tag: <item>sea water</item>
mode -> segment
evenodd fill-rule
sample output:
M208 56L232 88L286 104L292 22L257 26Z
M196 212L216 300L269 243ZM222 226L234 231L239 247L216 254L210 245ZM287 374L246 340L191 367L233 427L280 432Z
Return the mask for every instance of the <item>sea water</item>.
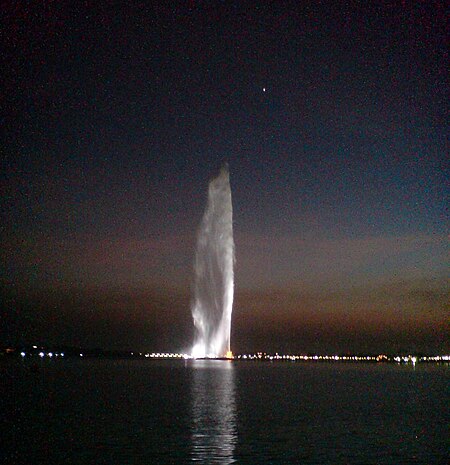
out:
M0 457L2 463L53 464L232 464L448 464L447 439L449 419L449 365L420 364L416 365L330 363L203 361L111 360L94 359L38 360L25 359L0 362L3 427L6 432L1 439Z

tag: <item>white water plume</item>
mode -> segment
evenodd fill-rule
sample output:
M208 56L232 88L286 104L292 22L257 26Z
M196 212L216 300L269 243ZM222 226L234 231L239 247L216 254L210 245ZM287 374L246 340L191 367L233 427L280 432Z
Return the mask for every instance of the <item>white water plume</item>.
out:
M231 191L230 187L228 166L224 165L218 177L209 182L208 201L198 234L194 269L195 273L194 300L192 306L192 314L196 331L194 344L191 355L196 358L210 358L225 357L230 350L231 319L234 290L234 251Z

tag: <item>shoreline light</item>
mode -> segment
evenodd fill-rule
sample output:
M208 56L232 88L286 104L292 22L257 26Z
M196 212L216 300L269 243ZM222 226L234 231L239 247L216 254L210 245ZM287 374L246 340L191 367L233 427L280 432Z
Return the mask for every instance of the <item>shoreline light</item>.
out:
M234 355L231 351L227 351L223 357L217 357L213 356L205 357L195 357L190 354L179 352L142 352L128 353L128 357L135 359L166 359L170 360L179 359L188 360L197 358L215 360L271 361L290 362L302 361L315 362L340 362L383 363L392 363L414 365L424 362L450 363L450 355L426 355L422 356L410 354L392 355L381 354L377 355L361 355L345 354L347 355L291 354L258 352L252 353L242 353ZM45 351L37 352L11 348L6 348L3 353L13 355L15 352L16 356L33 358L37 356L41 358L47 357L52 358L61 358L66 356L65 352ZM109 353L104 354L101 352L90 356L102 358L103 356L110 357ZM114 356L119 358L123 357L125 353L117 352ZM84 357L86 353L78 352L79 357Z

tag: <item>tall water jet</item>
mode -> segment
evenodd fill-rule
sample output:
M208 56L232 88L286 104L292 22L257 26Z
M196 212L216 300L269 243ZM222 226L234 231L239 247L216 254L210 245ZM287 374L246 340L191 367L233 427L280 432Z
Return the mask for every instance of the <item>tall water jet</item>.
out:
M192 314L196 331L192 355L196 358L212 358L225 357L230 354L230 342L231 320L234 290L234 248L232 218L232 204L228 165L221 168L220 175L209 183L208 200L207 205L198 234L194 268L195 272L194 293L194 299L192 305Z

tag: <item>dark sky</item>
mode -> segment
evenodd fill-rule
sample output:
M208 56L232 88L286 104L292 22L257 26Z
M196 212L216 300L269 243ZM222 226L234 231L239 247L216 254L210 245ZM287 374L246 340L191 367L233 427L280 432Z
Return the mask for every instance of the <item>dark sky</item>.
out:
M152 350L189 350L193 336L190 306L196 231L206 204L208 182L228 160L233 197L236 252L236 286L232 336L232 350L329 351L448 351L448 248L447 75L445 2L205 1L174 2L50 2L3 2L1 11L2 127L1 230L2 240L1 294L1 338L5 344L46 342Z

